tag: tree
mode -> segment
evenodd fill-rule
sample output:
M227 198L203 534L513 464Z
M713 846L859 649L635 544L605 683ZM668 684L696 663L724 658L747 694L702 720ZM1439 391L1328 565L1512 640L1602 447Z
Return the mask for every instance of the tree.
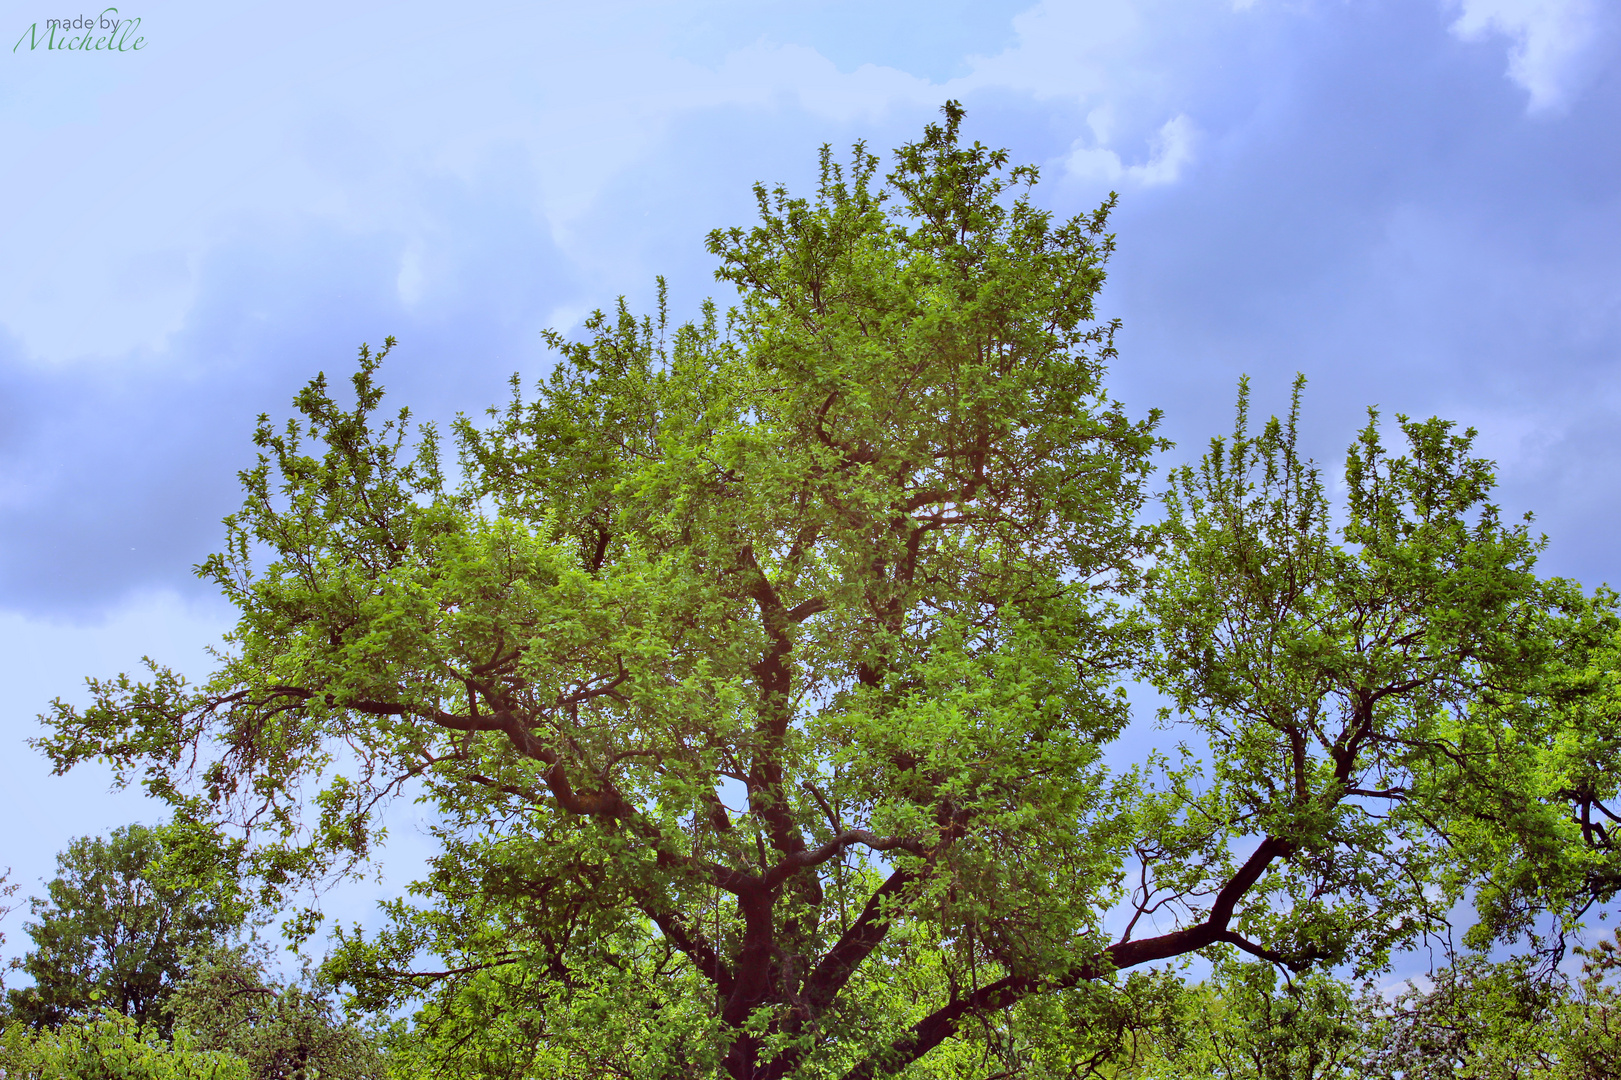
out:
M24 925L35 946L17 964L34 985L8 991L8 1009L14 1018L29 1025L55 1027L70 1018L91 1016L106 1009L167 1035L170 1024L162 1006L186 973L183 958L189 950L213 943L239 928L247 911L234 878L225 873L201 880L189 871L185 853L194 847L199 829L175 826L156 828L136 824L113 830L107 838L79 838L58 857L58 876L47 885L47 898L31 902L35 921Z
M338 1018L326 991L308 984L284 984L266 976L264 958L248 946L212 948L186 955L186 976L164 1002L169 1032L104 1006L88 1014L71 1016L53 1028L13 1023L0 1032L0 1075L15 1080L286 1080L378 1080L388 1074L375 1033Z
M1424 991L1411 984L1391 1001L1369 1000L1369 1050L1363 1074L1382 1080L1449 1080L1554 1076L1565 1050L1560 1014L1571 1006L1560 980L1520 960L1494 965L1477 955L1466 957L1436 973L1432 986Z
M374 1033L339 1019L325 988L301 983L284 984L267 976L265 958L246 947L220 948L192 957L191 972L174 995L171 1005L177 1030L183 1031L192 1045L202 1050L227 1052L243 1062L251 1080L376 1080L387 1073Z
M1601 940L1595 948L1583 951L1582 971L1575 992L1562 1012L1561 1025L1566 1048L1564 1080L1604 1080L1621 1074L1621 985L1606 979L1621 970L1621 934L1618 930L1611 941Z
M1214 786L1199 799L1202 820L1236 823L1168 833L1186 861L1223 848L1234 827L1260 841L1239 874L1251 896L1273 895L1273 910L1235 918L1236 929L1290 945L1287 949L1247 950L1268 961L1344 960L1354 941L1374 967L1417 927L1440 927L1444 910L1478 885L1482 920L1470 934L1481 945L1531 931L1534 912L1558 912L1571 920L1616 893L1614 846L1582 819L1614 794L1614 779L1571 786L1597 748L1592 711L1615 672L1598 679L1592 665L1613 665L1617 629L1613 593L1586 598L1573 582L1537 579L1533 563L1543 543L1523 523L1505 525L1490 499L1492 464L1469 453L1474 434L1444 421L1397 418L1409 453L1396 458L1383 448L1375 413L1348 454L1339 544L1333 538L1331 509L1316 469L1296 455L1300 381L1287 423L1272 418L1258 437L1247 431L1247 388L1241 389L1238 427L1229 443L1217 439L1198 470L1182 468L1171 479L1167 549L1145 595L1161 641L1150 675L1210 745ZM1587 673L1587 683L1573 687L1572 669Z
M381 356L363 348L350 409L318 377L295 400L302 421L259 425L243 510L227 520L227 549L201 566L242 612L216 674L200 687L157 665L148 680L93 681L87 710L56 703L41 744L60 768L101 755L154 789L277 837L282 870L321 873L369 853L382 803L410 789L437 807L443 853L382 935L343 934L334 966L377 1008L421 999L420 1046L442 1073L651 1076L722 1071L734 1077L984 1074L997 1059L1021 1075L1091 1052L1069 1024L1127 1031L1107 1005L1117 973L1224 945L1288 966L1350 961L1370 969L1439 921L1459 890L1499 870L1503 911L1564 909L1588 875L1510 874L1530 861L1569 869L1584 841L1542 773L1501 772L1477 739L1540 737L1570 720L1538 690L1554 654L1609 618L1573 587L1534 576L1537 541L1485 504L1492 472L1444 422L1400 423L1408 453L1388 455L1372 423L1352 452L1342 544L1317 472L1294 454L1294 419L1215 444L1202 469L1177 473L1163 527L1142 520L1157 415L1133 421L1102 386L1115 327L1092 322L1111 209L1059 223L1029 202L1036 171L958 137L962 111L953 103L882 179L860 146L847 172L824 155L815 199L757 188L761 224L708 238L741 307L671 329L666 316L594 315L535 395L454 428L461 479L450 477L435 430L377 418ZM1102 755L1130 719L1123 681L1150 677L1210 762L1152 752L1138 769L1112 773ZM1522 827L1487 849L1477 823L1508 810ZM1105 919L1123 903L1129 926L1111 937Z
M1275 968L1270 964L1234 962L1229 956L1220 963L1212 980L1197 988L1183 1008L1194 1013L1191 1034L1161 1068L1160 1076L1204 1080L1345 1080L1366 1075L1360 1068L1362 1041L1351 994L1343 984L1321 974L1280 986Z

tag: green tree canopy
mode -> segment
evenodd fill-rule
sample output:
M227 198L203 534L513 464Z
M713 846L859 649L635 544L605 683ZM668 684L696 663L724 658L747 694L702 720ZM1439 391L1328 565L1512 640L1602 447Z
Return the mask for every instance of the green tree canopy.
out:
M9 1018L34 1026L56 1027L68 1019L110 1011L166 1033L170 1025L163 1005L185 975L184 958L188 951L226 938L241 926L247 910L234 876L207 859L200 866L187 855L196 851L199 829L173 826L156 828L136 824L113 830L108 836L79 838L58 856L58 876L46 885L46 897L32 901L34 920L24 925L34 944L16 965L34 984L7 991Z
M459 478L434 431L379 418L378 355L362 350L352 409L316 378L283 428L264 418L225 550L200 567L242 612L212 679L198 687L157 666L149 679L93 682L90 708L57 705L42 745L60 767L102 755L162 794L256 829L277 872L320 872L369 853L383 802L408 790L432 801L444 849L382 935L345 934L335 964L373 1006L422 999L421 1029L440 1070L474 1075L866 1077L908 1068L954 1076L1003 1051L1034 1061L1079 1060L1091 1024L1120 1044L1113 973L1224 945L1293 967L1347 960L1371 969L1439 923L1450 900L1488 881L1498 929L1527 912L1578 910L1606 853L1573 822L1571 795L1540 764L1592 687L1553 694L1555 657L1590 656L1614 625L1574 587L1535 576L1536 539L1488 505L1492 469L1444 422L1401 423L1402 452L1387 452L1372 422L1352 452L1340 530L1315 470L1295 454L1294 419L1237 434L1173 480L1167 524L1144 524L1156 415L1134 420L1103 388L1115 327L1094 321L1110 209L1059 222L1029 201L1036 171L959 137L961 109L952 104L885 176L861 147L846 170L824 155L815 198L758 188L760 224L708 238L740 306L672 328L666 316L594 315L535 393L454 428ZM1103 756L1131 719L1123 683L1145 676L1175 702L1174 733L1132 770L1109 770Z
M63 1023L58 1029L33 1029L14 1023L0 1030L0 1074L11 1080L253 1080L243 1060L223 1052L196 1049L183 1032L170 1041L124 1015L109 1010Z
M250 1080L382 1080L388 1073L375 1033L340 1018L331 1001L330 988L308 981L281 982L268 974L268 958L263 947L239 946L193 953L190 973L169 1002L176 1029L184 1034L187 1044L199 1050L227 1053L243 1062Z
M1606 940L1585 951L1579 975L1525 956L1494 962L1479 953L1445 954L1450 963L1431 971L1423 983L1382 991L1370 983L1356 993L1351 985L1321 974L1281 980L1273 967L1262 962L1219 961L1213 977L1170 999L1161 1010L1165 1018L1136 1063L1116 1054L1095 1074L1117 1080L1138 1076L1163 1080L1613 1080L1621 1066L1621 989L1605 977L1621 967L1621 954Z

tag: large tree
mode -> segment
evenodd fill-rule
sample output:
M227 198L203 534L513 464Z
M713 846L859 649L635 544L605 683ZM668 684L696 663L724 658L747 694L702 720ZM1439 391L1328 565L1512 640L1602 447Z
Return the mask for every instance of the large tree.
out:
M454 429L461 476L445 464L436 432L378 418L377 356L363 349L350 408L319 377L296 399L302 420L258 427L259 458L223 551L200 567L242 612L215 676L199 687L158 666L149 680L94 682L92 707L57 706L42 744L61 767L102 754L165 794L277 836L276 872L322 871L369 852L382 803L397 792L423 793L437 810L444 852L389 932L346 939L336 963L378 1006L424 994L421 1051L472 1074L869 1076L906 1069L969 1075L995 1054L1063 1072L1118 1034L1114 973L1223 944L1289 965L1351 960L1370 967L1438 922L1452 899L1491 874L1505 914L1567 906L1594 881L1563 791L1525 761L1500 770L1485 744L1569 723L1538 691L1558 641L1598 641L1603 620L1576 589L1533 574L1538 541L1486 504L1492 472L1445 423L1401 423L1405 453L1387 453L1372 423L1353 451L1338 541L1322 484L1295 452L1292 420L1215 445L1203 468L1177 474L1166 523L1142 523L1156 417L1132 420L1102 386L1115 327L1094 321L1110 208L1060 223L1029 202L1036 171L958 137L962 110L952 104L886 175L860 147L847 171L824 156L814 199L758 188L760 224L709 237L740 307L687 324L597 313L535 393ZM1111 771L1103 756L1130 720L1124 682L1147 676L1174 701L1190 756L1145 752L1140 768ZM1478 823L1508 818L1489 844Z

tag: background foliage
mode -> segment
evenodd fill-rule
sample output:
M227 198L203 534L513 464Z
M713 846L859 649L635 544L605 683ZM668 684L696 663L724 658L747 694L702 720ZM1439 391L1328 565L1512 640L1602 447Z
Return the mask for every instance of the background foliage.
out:
M69 1019L110 1012L167 1034L171 1023L165 1005L184 975L186 953L229 937L242 926L248 907L238 880L212 844L212 832L185 827L151 828L133 823L102 838L81 838L58 857L59 876L46 885L46 897L32 901L34 921L24 925L35 946L15 964L32 984L8 991L5 1012L25 1024L54 1027Z

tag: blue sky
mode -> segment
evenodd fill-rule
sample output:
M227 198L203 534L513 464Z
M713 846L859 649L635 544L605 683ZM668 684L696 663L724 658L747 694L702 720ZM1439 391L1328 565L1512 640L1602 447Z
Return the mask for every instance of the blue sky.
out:
M876 2L221 4L122 0L116 17L140 19L141 50L110 54L29 50L29 26L101 9L7 0L0 14L0 490L0 864L32 890L69 838L155 813L93 772L57 779L23 743L46 701L151 655L195 672L230 616L189 572L217 543L258 413L279 413L314 372L345 373L360 342L401 339L384 377L395 399L437 418L500 400L508 374L546 371L541 328L567 329L620 294L645 308L661 272L681 313L718 290L701 239L710 228L749 222L754 180L806 188L820 143L887 150L916 135L948 97L965 102L968 134L1042 167L1038 201L1064 215L1119 191L1118 249L1102 308L1125 321L1111 388L1136 411L1162 407L1181 461L1229 425L1235 381L1248 372L1264 409L1281 406L1294 372L1305 372L1311 451L1333 465L1369 406L1472 423L1502 470L1504 508L1535 511L1552 540L1545 567L1591 584L1614 580L1621 445L1621 20L1600 0L1150 0Z

